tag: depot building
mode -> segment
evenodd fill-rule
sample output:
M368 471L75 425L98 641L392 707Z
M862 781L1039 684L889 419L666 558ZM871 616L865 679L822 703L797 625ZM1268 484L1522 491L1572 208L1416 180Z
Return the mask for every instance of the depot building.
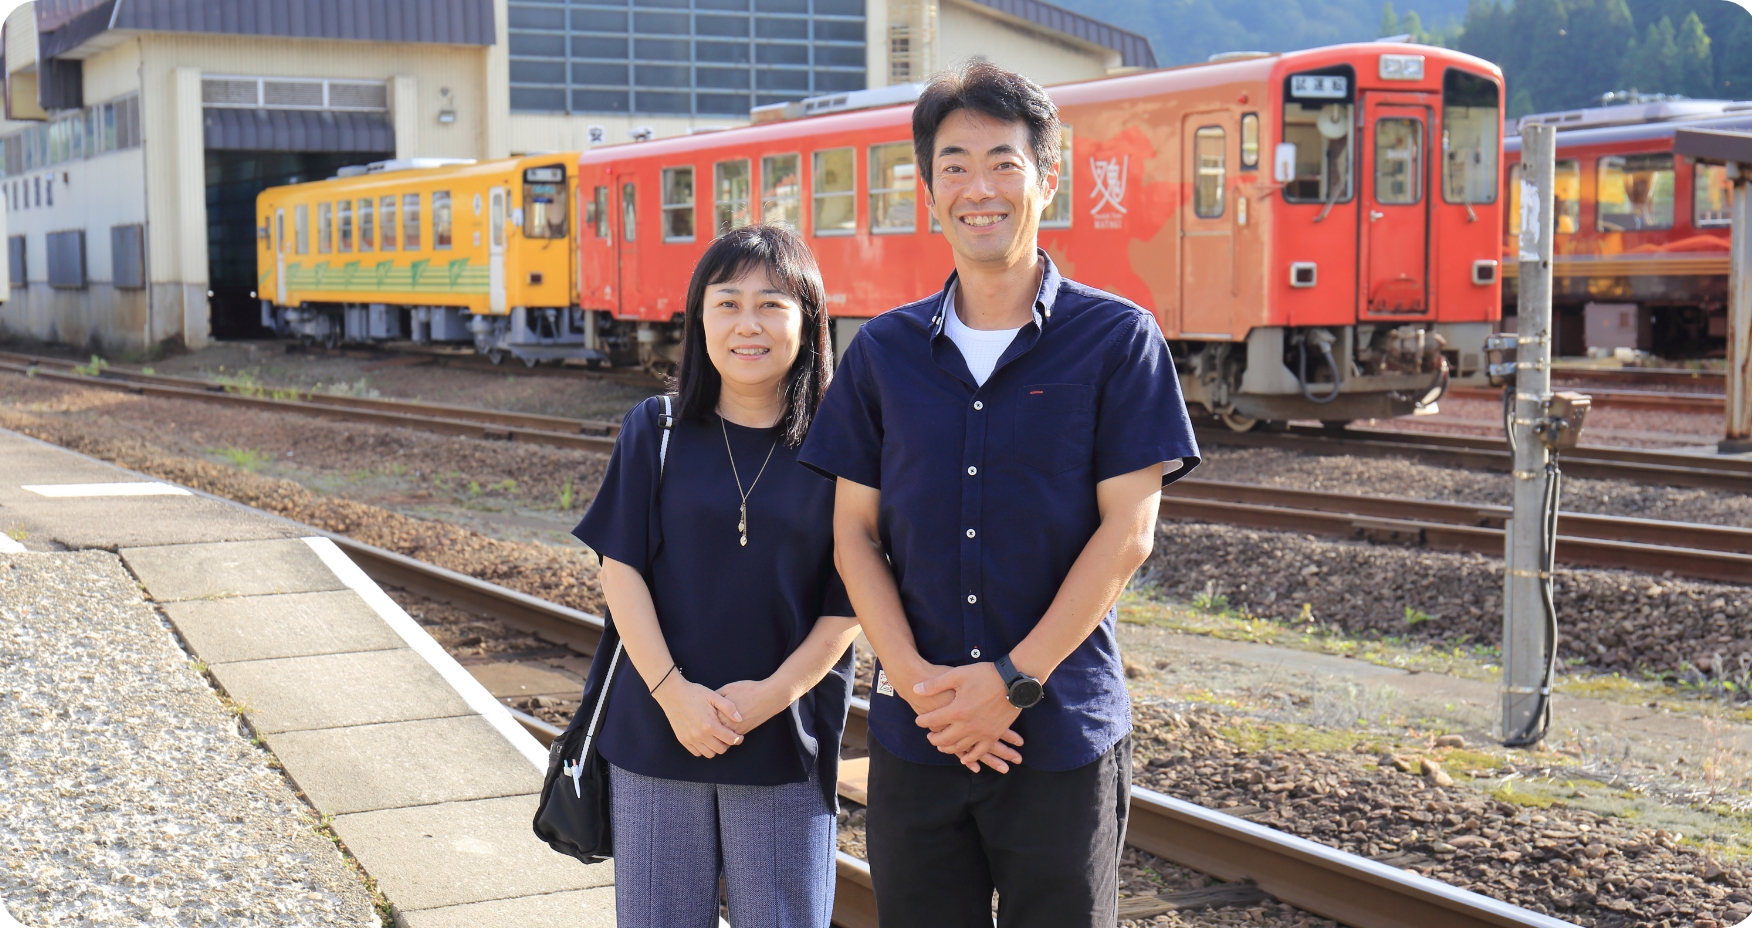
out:
M5 18L1 53L5 121L0 123L0 192L7 242L0 335L79 345L114 354L204 346L210 339L264 336L257 293L255 198L266 187L330 177L343 166L393 159L489 159L532 152L573 150L744 124L752 109L829 94L919 81L953 62L978 54L1048 85L1157 66L1144 37L1038 0L321 0L221 4L196 0L35 0Z

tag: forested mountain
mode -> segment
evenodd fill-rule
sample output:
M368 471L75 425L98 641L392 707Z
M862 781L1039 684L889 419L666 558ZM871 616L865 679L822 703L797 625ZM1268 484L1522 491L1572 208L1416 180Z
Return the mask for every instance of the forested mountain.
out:
M1410 32L1423 42L1454 47L1500 64L1508 81L1510 115L1595 105L1603 93L1620 90L1746 100L1751 98L1751 15L1729 0L1403 0L1398 7L1383 0L1056 0L1062 5L1148 36L1162 65L1201 61L1218 52L1246 50L1284 51Z

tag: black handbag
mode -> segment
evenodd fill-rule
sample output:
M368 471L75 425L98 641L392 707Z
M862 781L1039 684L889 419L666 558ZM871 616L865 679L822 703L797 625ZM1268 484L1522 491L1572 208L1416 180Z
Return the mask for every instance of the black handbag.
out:
M614 675L623 654L623 645L612 620L608 616L588 677L580 709L568 729L552 742L538 809L533 817L533 833L555 851L591 864L613 856L613 838L608 764L597 751L597 739L605 720L604 711ZM670 396L661 395L659 474L663 481L666 456L673 425ZM593 706L583 725L580 714ZM609 647L609 657L601 671L600 658L606 656Z

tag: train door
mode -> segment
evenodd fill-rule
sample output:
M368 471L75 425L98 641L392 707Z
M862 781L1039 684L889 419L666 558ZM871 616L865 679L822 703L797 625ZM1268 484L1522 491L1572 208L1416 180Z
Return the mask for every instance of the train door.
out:
M507 237L507 191L505 187L492 187L489 193L489 312L498 315L507 313L507 298L505 256Z
M1180 332L1183 337L1230 338L1231 326L1234 255L1233 250L1234 223L1228 213L1228 126L1234 121L1229 113L1222 111L1187 115L1183 129L1183 160L1191 193L1179 213Z
M286 258L285 211L282 207L275 210L274 236L276 286L276 305L287 305L286 268Z
M1358 319L1433 315L1428 278L1429 224L1428 187L1431 107L1411 102L1413 94L1399 94L1400 103L1387 99L1388 95L1365 92L1363 134L1367 157L1363 158L1365 208L1359 213L1360 235L1363 250Z
M639 283L639 269L637 241L637 190L635 174L621 174L616 177L617 222L612 237L614 245L617 274L617 312L622 316L638 315L637 290Z

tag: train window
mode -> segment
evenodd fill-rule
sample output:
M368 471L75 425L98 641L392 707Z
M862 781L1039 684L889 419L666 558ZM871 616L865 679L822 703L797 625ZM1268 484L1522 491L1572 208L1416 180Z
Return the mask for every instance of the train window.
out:
M1580 231L1580 181L1579 162L1573 158L1555 161L1554 192L1554 225L1556 234L1574 234ZM1509 170L1509 192L1506 229L1515 230L1520 226L1520 190L1521 168L1520 163L1512 165Z
M381 240L380 247L382 251L396 251L398 247L398 232L397 205L398 201L396 196L383 196L380 201L380 224Z
M1223 215L1226 183L1226 132L1221 126L1207 126L1196 129L1194 141L1194 182L1193 207L1197 217L1214 218Z
M1629 232L1668 229L1673 223L1675 165L1672 153L1602 157L1598 164L1597 201L1597 232Z
M1259 161L1259 118L1257 113L1245 113L1241 118L1241 140L1240 163L1242 170L1256 169Z
M452 218L450 200L450 191L432 191L431 199L432 247L437 250L452 248Z
M295 205L295 249L297 254L303 255L309 253L309 208L306 204Z
M813 204L814 232L818 236L854 234L855 229L855 193L854 148L845 148L814 152Z
M870 146L868 160L870 171L869 186L871 231L879 233L914 232L916 215L916 165L910 141Z
M1382 118L1376 122L1374 176L1375 196L1378 203L1395 205L1416 203L1421 200L1423 189L1422 166L1423 122L1415 118Z
M523 234L529 239L565 239L568 235L566 176L561 166L530 168L524 172Z
M275 231L276 241L279 245L279 249L282 253L286 253L289 249L289 244L286 237L285 230L285 214L283 210L277 209L275 216Z
M801 202L800 157L797 153L764 157L760 162L762 214L764 222L793 230L800 229L800 206Z
M374 200L370 198L361 198L358 205L359 227L359 251L368 252L374 250L375 246L374 224Z
M320 202L317 210L318 216L317 249L318 253L329 253L332 249L332 205L328 202Z
M1352 194L1354 105L1348 102L1292 101L1284 105L1283 140L1296 146L1296 177L1284 185L1285 200L1294 203L1334 203L1350 201Z
M607 238L609 233L607 212L608 206L608 190L606 186L601 185L594 188L592 204L593 214L591 218L594 228L594 235L598 238Z
M1073 130L1067 125L1061 127L1061 149L1058 178L1060 186L1041 214L1040 225L1046 228L1065 228L1070 226L1072 211L1072 190L1075 185L1072 154ZM932 231L939 232L938 224L932 219Z
M715 163L714 170L715 231L717 235L751 224L751 163L745 159Z
M694 168L688 166L662 169L662 224L663 240L670 242L688 242L694 240Z
M351 200L345 199L337 203L338 239L338 251L347 253L354 251L353 218L353 205Z
M636 192L634 183L628 181L622 185L622 217L623 237L625 242L635 242L637 233Z
M1502 136L1499 118L1499 90L1494 80L1449 67L1445 72L1443 87L1443 200L1449 203L1488 204L1495 202Z
M1733 187L1728 177L1726 164L1694 163L1694 228L1729 228L1732 223L1732 209Z
M421 198L419 193L408 193L403 196L402 209L403 235L403 250L408 251L421 250L420 237L420 208Z

